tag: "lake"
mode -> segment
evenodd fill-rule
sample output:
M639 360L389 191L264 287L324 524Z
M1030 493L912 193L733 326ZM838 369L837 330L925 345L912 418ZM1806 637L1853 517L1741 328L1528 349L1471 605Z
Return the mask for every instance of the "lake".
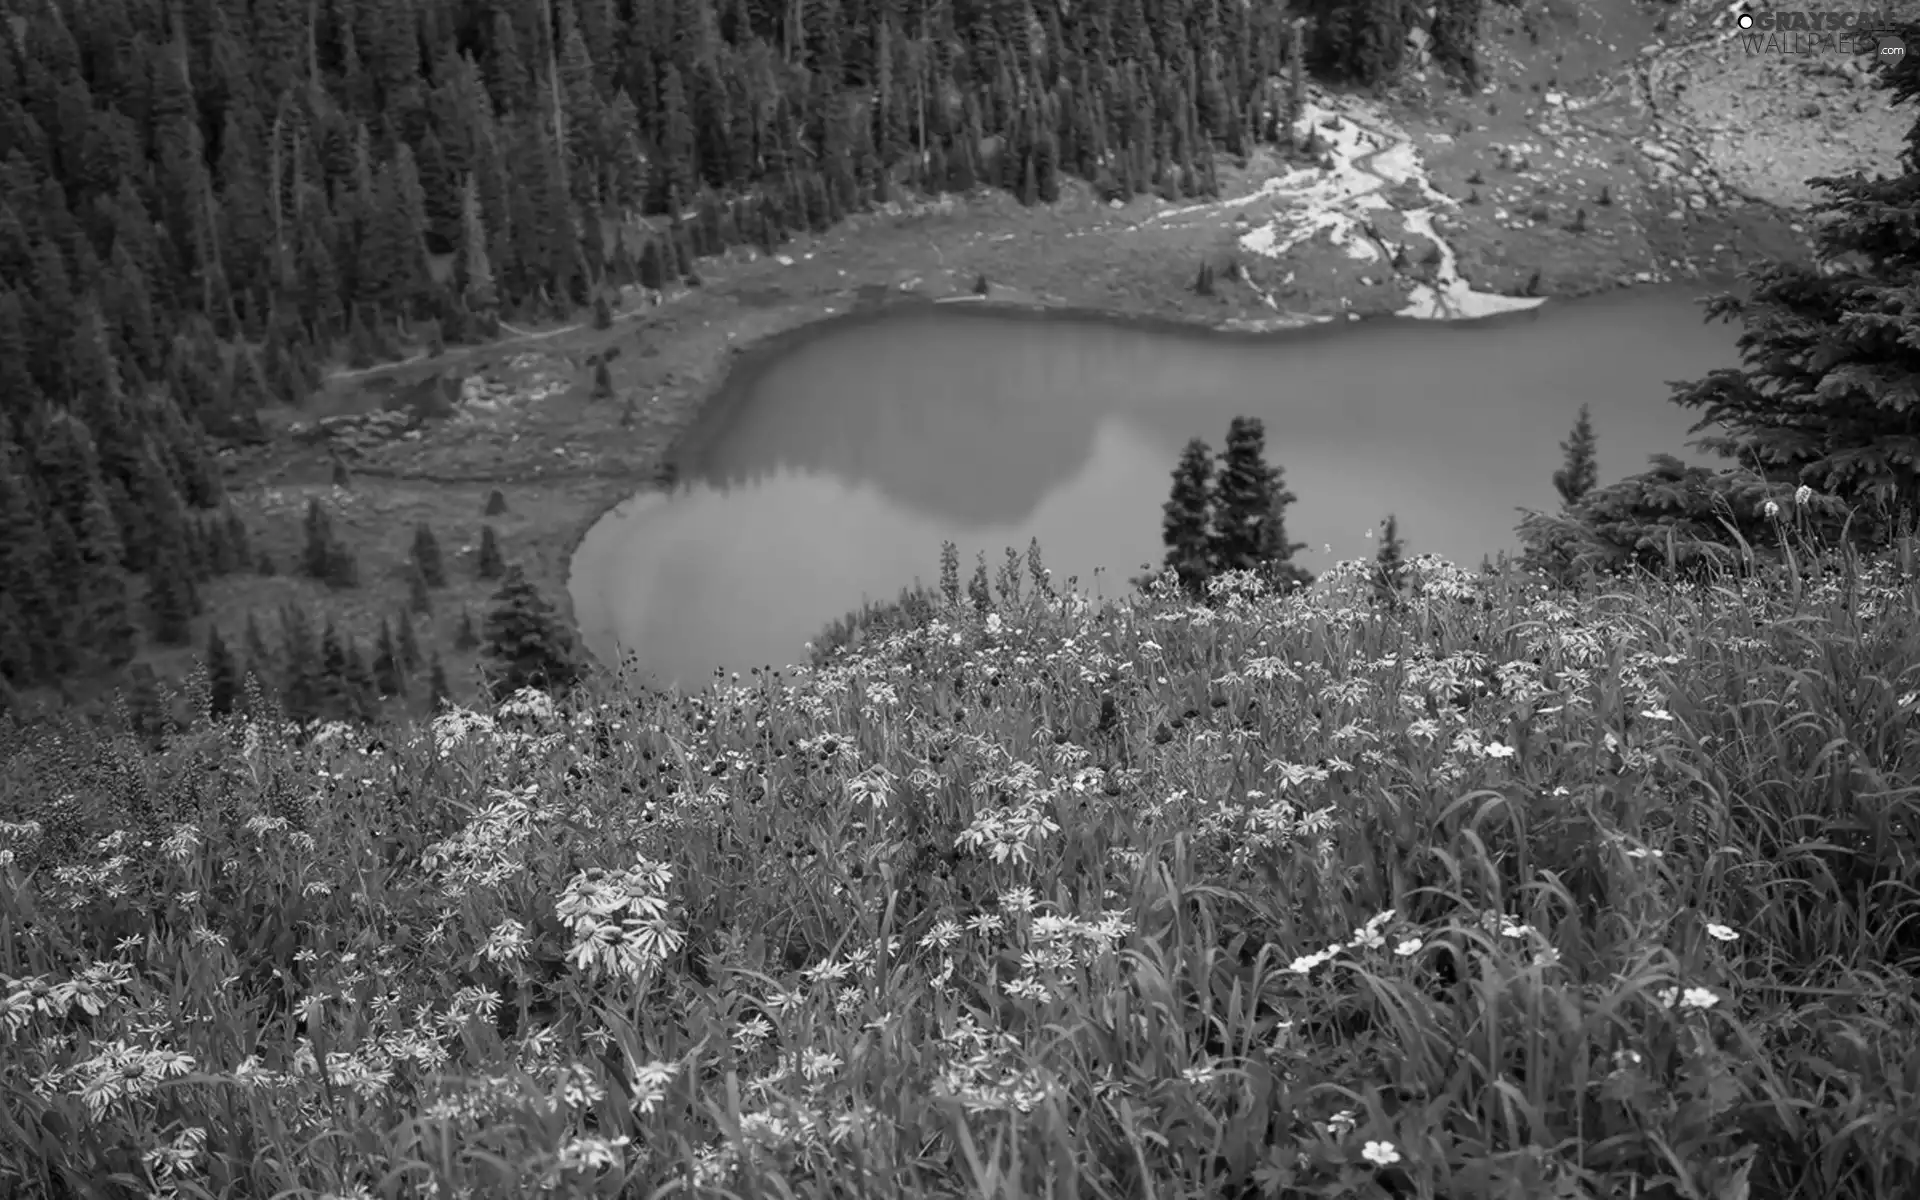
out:
M1161 508L1180 447L1197 435L1219 450L1235 414L1264 419L1268 454L1298 498L1286 518L1309 571L1374 552L1369 533L1394 512L1410 553L1435 552L1467 566L1516 543L1517 508L1557 508L1551 477L1581 403L1593 408L1602 483L1639 470L1655 452L1684 452L1692 414L1669 403L1667 384L1734 363L1737 326L1703 323L1696 299L1707 285L1630 289L1475 322L1363 321L1257 335L960 305L923 305L836 319L738 365L710 425L682 464L682 488L638 495L600 520L577 551L569 587L585 641L605 661L630 651L653 682L701 685L713 670L806 661L805 642L864 599L888 599L916 579L935 584L942 540L957 542L966 574L981 549L995 569L1004 549L1037 538L1057 582L1075 575L1102 595L1121 595L1143 565L1161 560Z

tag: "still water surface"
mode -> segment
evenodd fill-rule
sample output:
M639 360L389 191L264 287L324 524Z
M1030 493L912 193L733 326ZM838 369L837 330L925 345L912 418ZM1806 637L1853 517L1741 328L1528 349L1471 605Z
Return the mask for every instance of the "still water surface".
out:
M1733 363L1735 326L1702 323L1696 286L1623 291L1480 322L1360 322L1255 338L944 305L838 323L736 378L737 402L683 473L689 484L674 494L645 493L610 513L589 533L575 559L570 587L585 640L603 660L631 651L654 682L699 685L715 669L805 661L804 644L837 616L915 580L936 581L941 541L957 542L967 568L981 549L995 568L1003 550L1037 537L1057 581L1074 574L1106 596L1120 595L1144 563L1159 561L1161 508L1178 451L1194 435L1218 449L1235 414L1264 419L1269 454L1298 498L1287 519L1310 571L1373 552L1368 533L1393 512L1412 553L1433 551L1468 566L1515 544L1516 508L1555 508L1551 476L1580 404L1593 406L1603 482L1640 469L1655 451L1682 453L1693 415L1669 403L1666 384Z

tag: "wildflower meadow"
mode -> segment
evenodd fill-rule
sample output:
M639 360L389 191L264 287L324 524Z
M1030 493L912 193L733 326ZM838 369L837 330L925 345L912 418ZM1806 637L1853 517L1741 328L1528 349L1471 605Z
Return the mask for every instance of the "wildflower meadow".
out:
M1899 1198L1920 1189L1920 864L1915 855L1920 619L1914 580L1884 562L1763 579L1615 582L1568 593L1520 572L1471 573L1421 558L1384 600L1366 563L1338 567L1314 590L1280 596L1231 573L1193 599L1169 577L1114 603L1056 587L1036 556L987 595L938 595L924 624L869 639L816 667L719 679L698 694L651 696L596 680L561 702L526 690L488 714L449 709L421 728L287 727L255 693L240 717L197 721L156 745L76 725L10 731L0 783L0 1194L24 1197L933 1197Z

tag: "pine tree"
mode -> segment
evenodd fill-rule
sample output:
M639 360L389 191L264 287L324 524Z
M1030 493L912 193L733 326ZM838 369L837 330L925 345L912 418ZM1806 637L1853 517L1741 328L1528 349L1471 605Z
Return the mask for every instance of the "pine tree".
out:
M335 544L328 515L318 498L309 498L304 520L305 541L302 556L302 572L310 578L323 581L327 579L334 555Z
M500 578L506 569L494 528L490 525L484 525L477 557L477 576L485 581Z
M164 646L185 646L191 639L191 623L197 608L188 551L183 538L176 532L156 547L152 564L147 575L147 605L153 637Z
M509 569L485 620L485 655L489 663L491 688L496 702L525 686L553 693L563 693L573 685L584 671L570 631L518 567Z
M1405 572L1404 545L1400 537L1396 516L1390 513L1381 525L1378 548L1376 552L1373 579L1374 596L1383 604L1397 607L1400 597L1399 591Z
M1234 417L1214 485L1213 533L1211 543L1211 561L1215 571L1254 570L1261 564L1265 528L1272 508L1273 472L1264 459L1264 424L1256 418Z
M416 526L410 555L428 587L443 587L447 582L441 552L435 536L427 522L421 522Z
M1291 556L1305 545L1288 541L1285 530L1284 511L1297 498L1284 487L1282 471L1264 462L1264 424L1256 418L1234 417L1213 489L1213 533L1211 541L1211 568L1216 572L1246 570L1258 572L1278 587L1289 588L1303 584L1311 578L1291 563Z
M259 625L256 614L250 610L247 616L244 638L244 651L247 664L251 672L265 679L276 662Z
M1187 444L1174 471L1171 492L1163 507L1163 542L1166 548L1166 565L1174 570L1182 586L1195 598L1204 594L1205 584L1211 573L1213 454L1203 439L1194 438Z
M42 515L32 496L20 485L24 477L19 454L4 435L4 426L0 424L0 597L10 608L11 637L0 641L0 667L12 684L25 685L51 681L58 672L57 647L45 635L49 615L58 610L51 549Z
M1560 444L1564 459L1563 466L1554 473L1553 482L1565 505L1570 508L1597 485L1596 439L1590 416L1589 406L1582 404L1569 440Z
M404 609L397 617L397 649L402 670L409 672L418 670L422 663L421 651L410 615Z
M1737 341L1742 364L1674 387L1673 402L1700 412L1695 429L1720 429L1694 443L1744 466L1755 464L1767 480L1783 486L1803 485L1861 509L1848 531L1859 543L1876 544L1920 518L1920 474L1915 471L1920 351L1913 337L1920 266L1920 118L1910 128L1898 176L1860 174L1813 181L1821 195L1812 206L1818 260L1768 262L1747 271L1745 295L1719 295L1706 304L1708 319L1739 320L1744 328ZM1895 104L1920 104L1920 60L1910 54L1892 64L1886 76ZM1893 31L1910 45L1920 39L1920 21Z
M1269 585L1284 592L1311 586L1315 580L1313 575L1292 561L1294 555L1305 548L1305 543L1289 541L1286 529L1285 511L1298 499L1284 484L1284 471L1276 466L1271 472L1269 517L1263 525L1259 555L1261 575Z
M376 651L372 667L375 686L379 695L385 697L405 695L405 682L403 665L390 622L383 618L380 625Z
M432 659L430 673L430 704L436 712L450 707L452 703L451 689L441 657L436 653Z
M643 245L639 259L637 274L641 286L652 291L658 291L664 287L666 280L666 271L663 264L660 244L657 239L648 238Z
M374 721L379 711L379 694L373 673L358 639L348 638L344 646L342 679L343 683L342 698L346 715L351 719L362 722Z
M360 582L356 556L342 543L335 541L329 548L324 578L329 587L339 590L355 589Z
M507 504L503 492L497 488L490 491L484 510L484 515L489 516L504 515L507 511Z
M318 712L325 720L349 720L354 714L355 702L352 696L346 644L330 618L324 626L321 634L317 670L313 677Z
M305 610L294 604L282 609L280 621L283 645L281 703L287 719L297 724L305 724L323 716L327 691L322 675L322 663L316 648L311 620Z
M408 572L409 594L409 606L412 612L422 615L429 615L433 608L432 594L428 586L425 574L417 563L411 565Z
M468 651L479 647L479 639L470 610L463 608L460 623L456 632L455 644L457 649Z
M461 189L461 239L457 270L464 301L468 309L477 314L489 314L498 306L499 300L492 263L487 247L487 232L482 220L479 192L474 178L470 175Z
M216 626L209 626L206 652L203 661L208 683L208 715L215 718L225 717L233 712L240 693L241 677L239 665Z

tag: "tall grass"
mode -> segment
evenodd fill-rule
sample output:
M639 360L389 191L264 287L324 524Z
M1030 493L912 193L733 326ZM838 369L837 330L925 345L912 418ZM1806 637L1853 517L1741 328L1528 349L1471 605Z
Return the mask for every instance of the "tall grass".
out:
M420 729L287 731L265 716L185 730L163 753L80 727L14 733L0 781L0 1191L27 1197L567 1196L1404 1197L1898 1197L1920 1188L1920 916L1913 715L1920 698L1920 612L1913 582L1885 564L1784 584L1755 579L1552 595L1522 575L1475 577L1423 558L1390 612L1358 563L1312 593L1276 598L1236 575L1199 607L1165 583L1112 606L1015 583L988 606L933 597L928 623L871 637L818 668L720 681L701 694L645 701L613 688L560 709L529 693L490 716L455 711Z

